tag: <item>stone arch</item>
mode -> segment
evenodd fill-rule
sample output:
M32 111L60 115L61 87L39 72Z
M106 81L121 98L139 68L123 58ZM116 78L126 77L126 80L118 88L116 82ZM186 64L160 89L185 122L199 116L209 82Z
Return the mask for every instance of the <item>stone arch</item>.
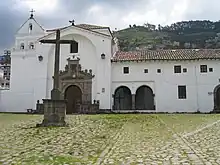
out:
M135 109L138 110L155 110L154 99L154 95L153 91L149 86L143 85L144 86L140 86L136 91L135 100Z
M63 98L64 98L66 90L71 86L77 86L82 92L83 95L83 90L81 86L75 83L69 83L71 84L66 84L62 87L61 92L61 96L63 96Z
M114 96L114 110L131 110L132 108L132 96L131 91L128 87L124 86L122 86L118 87L115 91Z
M220 108L220 84L218 85L214 88L214 110L218 110L219 112Z
M82 102L82 91L80 87L76 85L71 85L69 86L65 89L64 98L67 102L66 111L67 114L70 114L77 113L78 107L77 109L77 104L81 104Z

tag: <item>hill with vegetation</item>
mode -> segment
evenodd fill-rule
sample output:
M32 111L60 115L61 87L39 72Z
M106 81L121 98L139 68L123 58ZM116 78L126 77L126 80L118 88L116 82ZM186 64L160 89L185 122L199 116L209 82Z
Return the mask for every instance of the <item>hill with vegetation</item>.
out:
M147 23L143 25L129 25L129 27L125 29L112 32L118 38L119 42L120 49L124 51L137 50L143 50L148 49L152 50L159 49L175 49L192 48L196 49L207 48L220 48L220 21L214 22L207 20L202 21L185 21L174 23L170 25L164 26L158 25L158 26L151 24Z

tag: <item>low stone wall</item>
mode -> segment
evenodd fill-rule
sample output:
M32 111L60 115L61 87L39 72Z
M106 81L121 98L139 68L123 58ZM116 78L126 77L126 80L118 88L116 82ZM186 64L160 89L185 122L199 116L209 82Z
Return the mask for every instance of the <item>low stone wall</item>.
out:
M38 103L36 105L36 113L39 114L44 114L44 104Z
M81 114L97 114L99 110L99 104L79 104L78 106L77 104L78 113Z

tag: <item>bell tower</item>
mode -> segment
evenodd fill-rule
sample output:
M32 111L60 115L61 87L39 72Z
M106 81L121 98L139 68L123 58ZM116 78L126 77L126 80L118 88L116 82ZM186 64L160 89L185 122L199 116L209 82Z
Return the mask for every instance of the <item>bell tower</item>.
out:
M10 92L15 93L11 99L13 103L10 109L13 111L24 111L28 108L30 109L34 109L38 97L44 94L44 87L41 89L38 87L43 85L40 84L44 84L47 82L42 78L40 79L46 70L47 65L46 65L44 60L39 61L38 56L43 55L41 52L40 46L38 42L36 42L38 38L42 37L46 34L44 30L34 17L34 10L31 10L30 14L29 14L27 19L20 27L17 31L15 35L15 43L11 51L11 73ZM19 102L23 102L22 106ZM21 109L17 109L18 106Z

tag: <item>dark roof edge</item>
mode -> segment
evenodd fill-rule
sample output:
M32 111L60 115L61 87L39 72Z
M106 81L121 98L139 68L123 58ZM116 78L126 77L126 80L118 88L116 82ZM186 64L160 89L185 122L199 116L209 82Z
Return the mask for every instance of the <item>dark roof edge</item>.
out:
M138 62L153 61L188 61L203 60L220 60L220 57L216 58L199 58L185 59L139 59L129 60L125 60L121 59L123 60L117 59L111 59L111 62L116 62L114 63L119 62Z

